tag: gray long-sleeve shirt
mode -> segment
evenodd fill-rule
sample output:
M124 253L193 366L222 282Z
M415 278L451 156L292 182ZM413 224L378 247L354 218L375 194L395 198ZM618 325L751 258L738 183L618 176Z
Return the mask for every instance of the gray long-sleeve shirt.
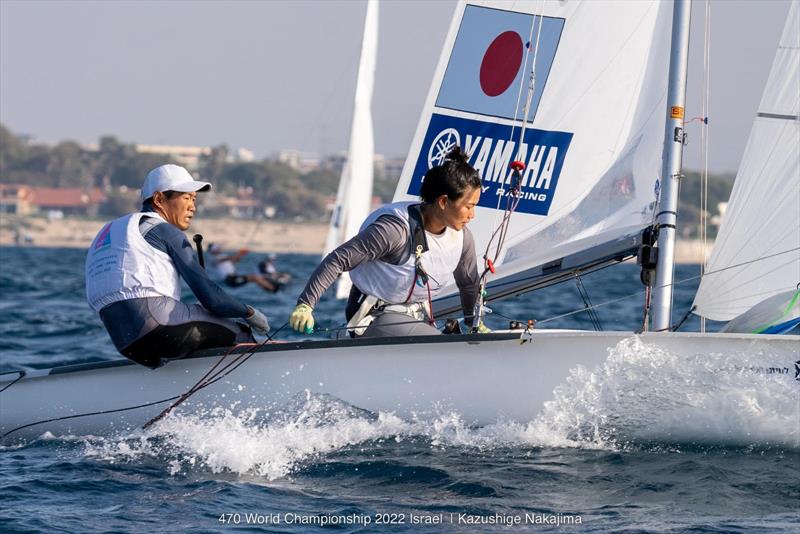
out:
M411 255L410 229L408 223L397 217L384 214L351 239L326 256L311 276L298 301L315 307L321 296L336 280L342 272L350 271L362 263L377 260L396 265L404 263ZM474 238L468 229L464 228L463 248L460 260L453 275L460 294L462 307L465 316L471 317L477 298L479 283Z

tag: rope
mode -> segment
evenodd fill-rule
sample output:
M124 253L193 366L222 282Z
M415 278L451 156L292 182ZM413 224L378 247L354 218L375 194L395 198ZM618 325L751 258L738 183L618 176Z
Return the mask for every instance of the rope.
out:
M546 0L543 0L539 18L539 22L536 41L534 48L534 53L532 65L530 82L528 86L528 93L524 110L525 110L525 115L520 134L520 147L524 138L524 134L530 114L530 105L535 92L536 80L536 66L540 39Z
M672 331L678 331L680 328L686 321L692 313L696 310L696 306L691 306L684 315L679 322L672 327Z
M123 408L107 410L64 416L42 420L20 426L10 430L0 436L0 440L20 430L41 424L89 416L99 415L123 412L156 405L171 401L180 397L178 396L174 396L169 398L133 406Z
M779 252L774 254L721 268L713 271L706 272L704 276L708 276L736 268L751 264L785 254L800 251L800 246L795 248ZM645 290L639 290L639 291L614 299L593 306L595 309L620 302L624 300L641 295ZM541 324L586 311L586 309L579 309L538 321L537 324ZM689 282L701 277L696 275L678 281L671 284L666 284L660 287L674 286Z
M232 347L229 351L222 355L206 374L184 393L178 397L176 401L164 410L158 415L144 424L142 428L146 429L169 414L173 409L184 402L196 392L209 386L231 373L243 364L262 347L268 343L284 328L290 323L286 322L277 330L272 335L267 337L263 342L256 344L239 344ZM234 350L245 345L251 345L252 348L238 355L230 362L219 369L215 374L214 371Z
M702 260L700 266L700 277L704 275L706 266L708 245L707 241L708 235L707 231L708 221L708 170L709 136L708 120L710 92L710 23L711 7L710 0L706 0L705 5L704 38L704 67L702 113L704 119L701 128L701 156L703 160L701 199L701 206L700 210L701 218ZM700 332L706 332L705 316L700 318Z
M523 67L527 65L531 44L533 43L533 55L528 86L528 92L523 110L522 125L520 129L519 141L516 148L516 156L515 160L519 161L523 159L522 150L524 135L527 125L532 97L535 92L536 78L536 68L541 31L544 15L546 0L542 0L541 9L538 19L533 15L523 63ZM512 142L517 123L522 92L525 82L524 75L520 81L517 101L515 107L514 118L510 132L508 142ZM511 215L504 211L501 222L498 223L500 207L502 200L502 195L498 195L495 217L495 228L501 228L505 225L504 235L507 231L508 221ZM492 242L497 233L496 229L489 240L484 258L486 259ZM534 30L537 26L538 21L538 29L535 44L533 40ZM494 262L499 255L501 247L498 246ZM522 178L512 174L511 180ZM505 186L506 182L505 176L501 182Z
M13 371L20 374L19 375L19 376L4 387L0 389L0 393L1 393L9 388L24 377L27 373L24 371Z
M147 422L142 428L145 429L168 414L172 409L187 399L196 392L220 380L234 371L268 342L274 339L275 335L288 325L288 321L263 342L259 344L253 344L253 348L249 351L241 354L237 359L231 362L201 384L202 379L183 394L156 401L121 408L63 416L38 421L17 427L1 435L0 439L20 430L40 424L91 416L124 412L157 405L172 401L176 401L155 418ZM240 344L230 349L212 368L203 378L208 377L212 370L218 366L225 357L238 347L244 344ZM233 364L237 365L231 368Z
M520 106L521 97L523 88L525 85L524 80L524 74L520 81L517 101L515 107L514 119L512 123L512 127L509 136L509 142L513 140L514 132L516 128ZM527 64L533 39L533 34L536 23L536 17L534 16L531 21L530 33L526 45L523 63L523 67ZM541 24L541 17L540 19L540 26ZM535 66L535 59L534 61L534 68Z
M588 292L583 284L580 274L576 271L575 276L576 284L580 295L584 302L584 305L587 311L590 320L593 326L596 331L602 331L603 329L602 325L600 322L599 318L593 308Z

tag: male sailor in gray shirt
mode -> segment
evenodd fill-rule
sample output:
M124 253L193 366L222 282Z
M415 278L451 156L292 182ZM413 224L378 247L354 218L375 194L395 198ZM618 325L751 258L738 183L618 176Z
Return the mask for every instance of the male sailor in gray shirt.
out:
M480 175L468 164L466 155L457 146L442 165L430 169L423 180L420 193L423 202L401 202L386 205L369 215L357 235L327 255L311 276L290 318L290 324L296 331L312 333L314 324L313 309L322 295L335 281L342 272L348 271L353 284L346 308L346 316L352 334L373 337L439 334L431 310L432 299L454 280L459 290L466 324L471 325L479 284L474 239L466 226L472 218L481 193Z
M254 341L250 329L265 334L269 328L266 317L260 312L230 296L211 280L195 258L192 248L183 231L188 229L195 212L195 199L198 191L208 191L212 184L195 181L185 168L174 165L163 165L148 173L142 189L143 206L140 212L125 216L106 224L95 238L88 252L85 269L87 301L99 315L119 352L137 363L154 368L164 363L167 359L180 358L197 349L230 346L235 344ZM185 280L202 305L181 302L180 278ZM231 318L242 318L250 327L234 322Z

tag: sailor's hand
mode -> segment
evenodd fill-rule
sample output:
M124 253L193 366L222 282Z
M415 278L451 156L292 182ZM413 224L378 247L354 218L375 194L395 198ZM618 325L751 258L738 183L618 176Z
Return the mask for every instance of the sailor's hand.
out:
M308 304L300 303L295 308L290 317L289 322L291 328L298 332L309 334L313 333L314 321L312 313L313 309Z
M270 328L266 316L261 312L248 305L248 310L250 311L250 315L246 316L245 319L250 326L252 330L262 335L266 335Z
M479 322L477 327L476 332L480 334L485 334L492 333L492 330L490 329L481 321L482 322Z

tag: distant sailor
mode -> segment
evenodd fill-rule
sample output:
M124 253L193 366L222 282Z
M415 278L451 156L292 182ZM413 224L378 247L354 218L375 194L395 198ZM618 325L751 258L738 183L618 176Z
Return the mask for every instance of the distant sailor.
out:
M225 254L220 245L213 243L207 249L210 254L210 268L214 275L215 279L230 287L238 287L250 283L254 283L266 291L274 293L279 290L280 285L260 273L245 274L238 272L236 266L249 251L246 249L241 249L237 252L232 254Z
M290 318L290 324L295 330L310 333L314 326L313 310L322 295L336 280L341 273L347 271L353 283L345 313L352 334L373 337L439 334L433 323L431 301L443 288L455 281L460 293L462 307L467 324L471 325L479 284L474 239L466 226L473 217L481 192L481 182L478 172L468 164L466 155L456 146L442 165L429 169L421 185L421 202L401 202L385 205L368 216L357 235L326 256L311 276Z
M105 225L93 241L87 257L85 271L87 299L91 307L98 312L118 352L138 363L155 369L169 359L180 358L198 349L232 346L238 343L254 341L251 330L265 334L269 328L266 316L228 295L210 279L196 259L192 248L183 231L187 230L195 213L195 202L198 191L209 191L211 183L196 181L185 168L174 165L164 165L154 169L147 175L142 190L143 203L141 212L124 216ZM186 304L181 301L181 277L187 283L201 304ZM234 322L232 318L243 318L250 326Z

